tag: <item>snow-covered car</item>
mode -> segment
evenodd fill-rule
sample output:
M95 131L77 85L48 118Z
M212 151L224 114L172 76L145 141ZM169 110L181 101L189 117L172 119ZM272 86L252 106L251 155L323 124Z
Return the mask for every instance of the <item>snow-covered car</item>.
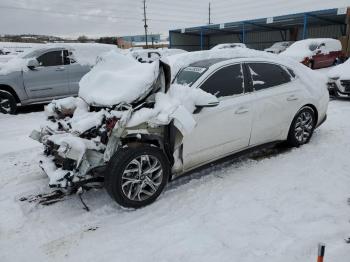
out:
M243 43L222 43L224 44L219 44L211 48L211 50L230 49L239 47L242 48L247 48L247 46Z
M327 38L317 38L313 39L300 40L294 43L283 52L279 54L282 56L287 56L292 58L304 64L312 69L316 69L328 67L336 64L344 59L344 55L342 52L342 46L340 41L335 39Z
M9 55L0 56L0 113L6 113L15 114L18 105L24 106L36 103L43 103L48 102L54 99L78 95L79 82L83 75L89 72L91 68L96 62L98 55L104 52L118 48L114 45L92 44L67 44L51 45L47 45L43 45L38 48L32 48L28 51L14 57ZM7 58L2 62L2 57Z
M336 96L350 96L350 60L348 60L342 64L338 65L330 70L328 73L328 77L329 79L328 83L328 87L330 95Z
M155 201L169 181L194 169L224 157L269 143L288 141L291 146L299 146L309 142L314 130L325 121L329 97L326 85L315 72L292 60L279 58L265 52L246 49L236 51L226 50L193 52L169 57L166 63L158 60L152 63L139 63L131 58L115 53L105 54L100 61L80 82L79 97L54 101L46 107L46 111L50 121L39 131L33 131L31 137L44 145L45 155L41 161L41 166L50 179L49 186L73 190L82 187L88 187L90 183L102 182L110 195L116 202L125 207L140 208Z
M175 55L187 52L187 51L179 49L178 49L158 48L160 49L138 49L130 51L130 53L138 62L145 63L151 63L162 58L169 57L167 56Z
M264 50L265 51L271 53L278 54L286 50L289 46L293 44L293 42L291 41L285 41L283 42L277 42L275 43L270 47Z

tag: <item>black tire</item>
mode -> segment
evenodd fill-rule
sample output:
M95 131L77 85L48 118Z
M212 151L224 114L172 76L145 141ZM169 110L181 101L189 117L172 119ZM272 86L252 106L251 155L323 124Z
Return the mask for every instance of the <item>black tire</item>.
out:
M307 107L304 107L300 110L299 111L294 118L290 127L287 141L289 145L294 147L298 147L302 145L307 144L310 140L313 134L316 124L316 119L314 110L310 107L306 106ZM305 116L310 116L311 118L310 123L301 120L306 119ZM305 122L305 126L300 126L302 125L300 124L304 122Z
M339 97L339 94L337 90L330 90L329 92L330 96L335 97L335 98Z
M105 187L110 196L120 205L127 208L140 208L148 205L154 202L159 196L168 182L170 175L170 167L167 158L160 148L145 145L143 146L133 148L129 147L120 149L111 159L107 167L105 175ZM140 192L138 195L139 200L132 199L123 191L128 180L123 184L125 180L124 174L127 168L135 162L132 162L142 156L147 156L155 161L159 160L159 165L162 170L162 180L157 182L158 186L156 190L150 190L154 191L151 196L147 195L148 199L140 199ZM137 183L131 182L129 184L128 190L130 194L132 189L145 187L152 188L147 183L149 182L144 177L142 181ZM142 174L135 172L126 173L129 174L136 173L128 177L131 179L136 180L135 176L141 175L137 179L141 179ZM141 166L143 160L141 158ZM148 180L150 178L146 175Z
M16 100L12 94L6 91L0 90L0 113L9 114L16 114L17 107L17 103Z

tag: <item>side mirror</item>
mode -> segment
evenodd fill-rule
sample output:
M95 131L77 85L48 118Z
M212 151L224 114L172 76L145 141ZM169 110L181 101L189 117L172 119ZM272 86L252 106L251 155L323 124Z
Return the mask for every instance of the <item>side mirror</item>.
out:
M196 106L196 110L195 108L194 114L197 114L201 112L203 108L208 107L214 107L218 106L220 102L219 101L219 100L215 101L212 101L205 104L197 105Z
M30 59L27 64L28 68L32 70L33 70L37 67L40 66L40 65L37 59L33 58L35 59Z

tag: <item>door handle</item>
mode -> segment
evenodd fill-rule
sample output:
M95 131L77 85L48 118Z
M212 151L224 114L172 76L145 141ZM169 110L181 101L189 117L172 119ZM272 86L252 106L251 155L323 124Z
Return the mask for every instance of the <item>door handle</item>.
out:
M248 108L242 107L238 109L235 111L235 114L244 114L249 112Z
M294 101L298 100L298 97L294 95L292 95L286 98L288 99L285 100L290 101Z
M57 66L56 71L64 71L65 69L65 67L58 67Z

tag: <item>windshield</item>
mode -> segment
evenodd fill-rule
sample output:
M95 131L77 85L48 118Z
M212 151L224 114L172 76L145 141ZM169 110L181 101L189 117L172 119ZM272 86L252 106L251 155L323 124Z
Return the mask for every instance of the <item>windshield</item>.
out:
M198 67L186 67L178 74L175 80L176 85L177 84L184 85L188 85L190 86L197 81L200 77L207 69L208 68Z

